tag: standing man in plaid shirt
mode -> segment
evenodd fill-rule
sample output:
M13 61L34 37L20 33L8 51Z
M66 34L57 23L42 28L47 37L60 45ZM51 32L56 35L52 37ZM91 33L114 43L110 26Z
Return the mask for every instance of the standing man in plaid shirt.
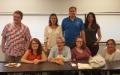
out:
M30 32L28 27L24 25L21 21L23 17L23 13L20 11L18 10L14 12L13 15L13 21L12 23L8 23L4 28L2 34L2 50L4 54L5 52L5 60L8 62L19 62L21 58L21 57L24 53L27 48L31 38Z

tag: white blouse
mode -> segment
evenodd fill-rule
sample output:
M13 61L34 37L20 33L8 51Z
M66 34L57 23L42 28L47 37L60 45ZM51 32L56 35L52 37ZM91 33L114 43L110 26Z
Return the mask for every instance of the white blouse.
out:
M63 37L62 33L62 29L60 25L56 28L51 28L50 26L46 26L45 28L44 37L44 42L48 42L47 43L49 49L53 47L54 46L56 46L56 41L57 37Z
M120 59L120 50L119 49L115 49L117 50L113 53L112 54L108 54L107 49L108 48L104 48L101 52L97 53L99 54L103 57L104 57L106 61L119 61Z

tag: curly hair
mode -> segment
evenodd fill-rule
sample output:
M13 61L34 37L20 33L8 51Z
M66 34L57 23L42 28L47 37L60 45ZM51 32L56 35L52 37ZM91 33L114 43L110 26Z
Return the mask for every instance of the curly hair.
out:
M31 50L31 51L33 54L32 43L34 40L37 44L38 42L39 47L38 45L37 53L38 55L42 53L43 49L41 42L36 38L33 38L30 43L28 49Z

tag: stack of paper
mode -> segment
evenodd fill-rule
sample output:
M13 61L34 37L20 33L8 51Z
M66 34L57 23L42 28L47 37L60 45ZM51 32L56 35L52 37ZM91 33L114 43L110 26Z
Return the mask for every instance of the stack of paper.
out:
M92 67L88 64L80 63L76 64L78 65L78 69L92 69Z
M72 67L76 67L77 65L75 63L71 63Z

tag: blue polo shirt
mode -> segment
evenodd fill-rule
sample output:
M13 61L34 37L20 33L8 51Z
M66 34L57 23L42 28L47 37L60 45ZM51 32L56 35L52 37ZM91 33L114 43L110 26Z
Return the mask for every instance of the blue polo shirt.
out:
M84 29L84 27L82 19L81 19L77 17L72 21L68 16L67 18L63 19L62 24L62 28L64 36L66 43L74 43L76 37L80 35L80 31Z

